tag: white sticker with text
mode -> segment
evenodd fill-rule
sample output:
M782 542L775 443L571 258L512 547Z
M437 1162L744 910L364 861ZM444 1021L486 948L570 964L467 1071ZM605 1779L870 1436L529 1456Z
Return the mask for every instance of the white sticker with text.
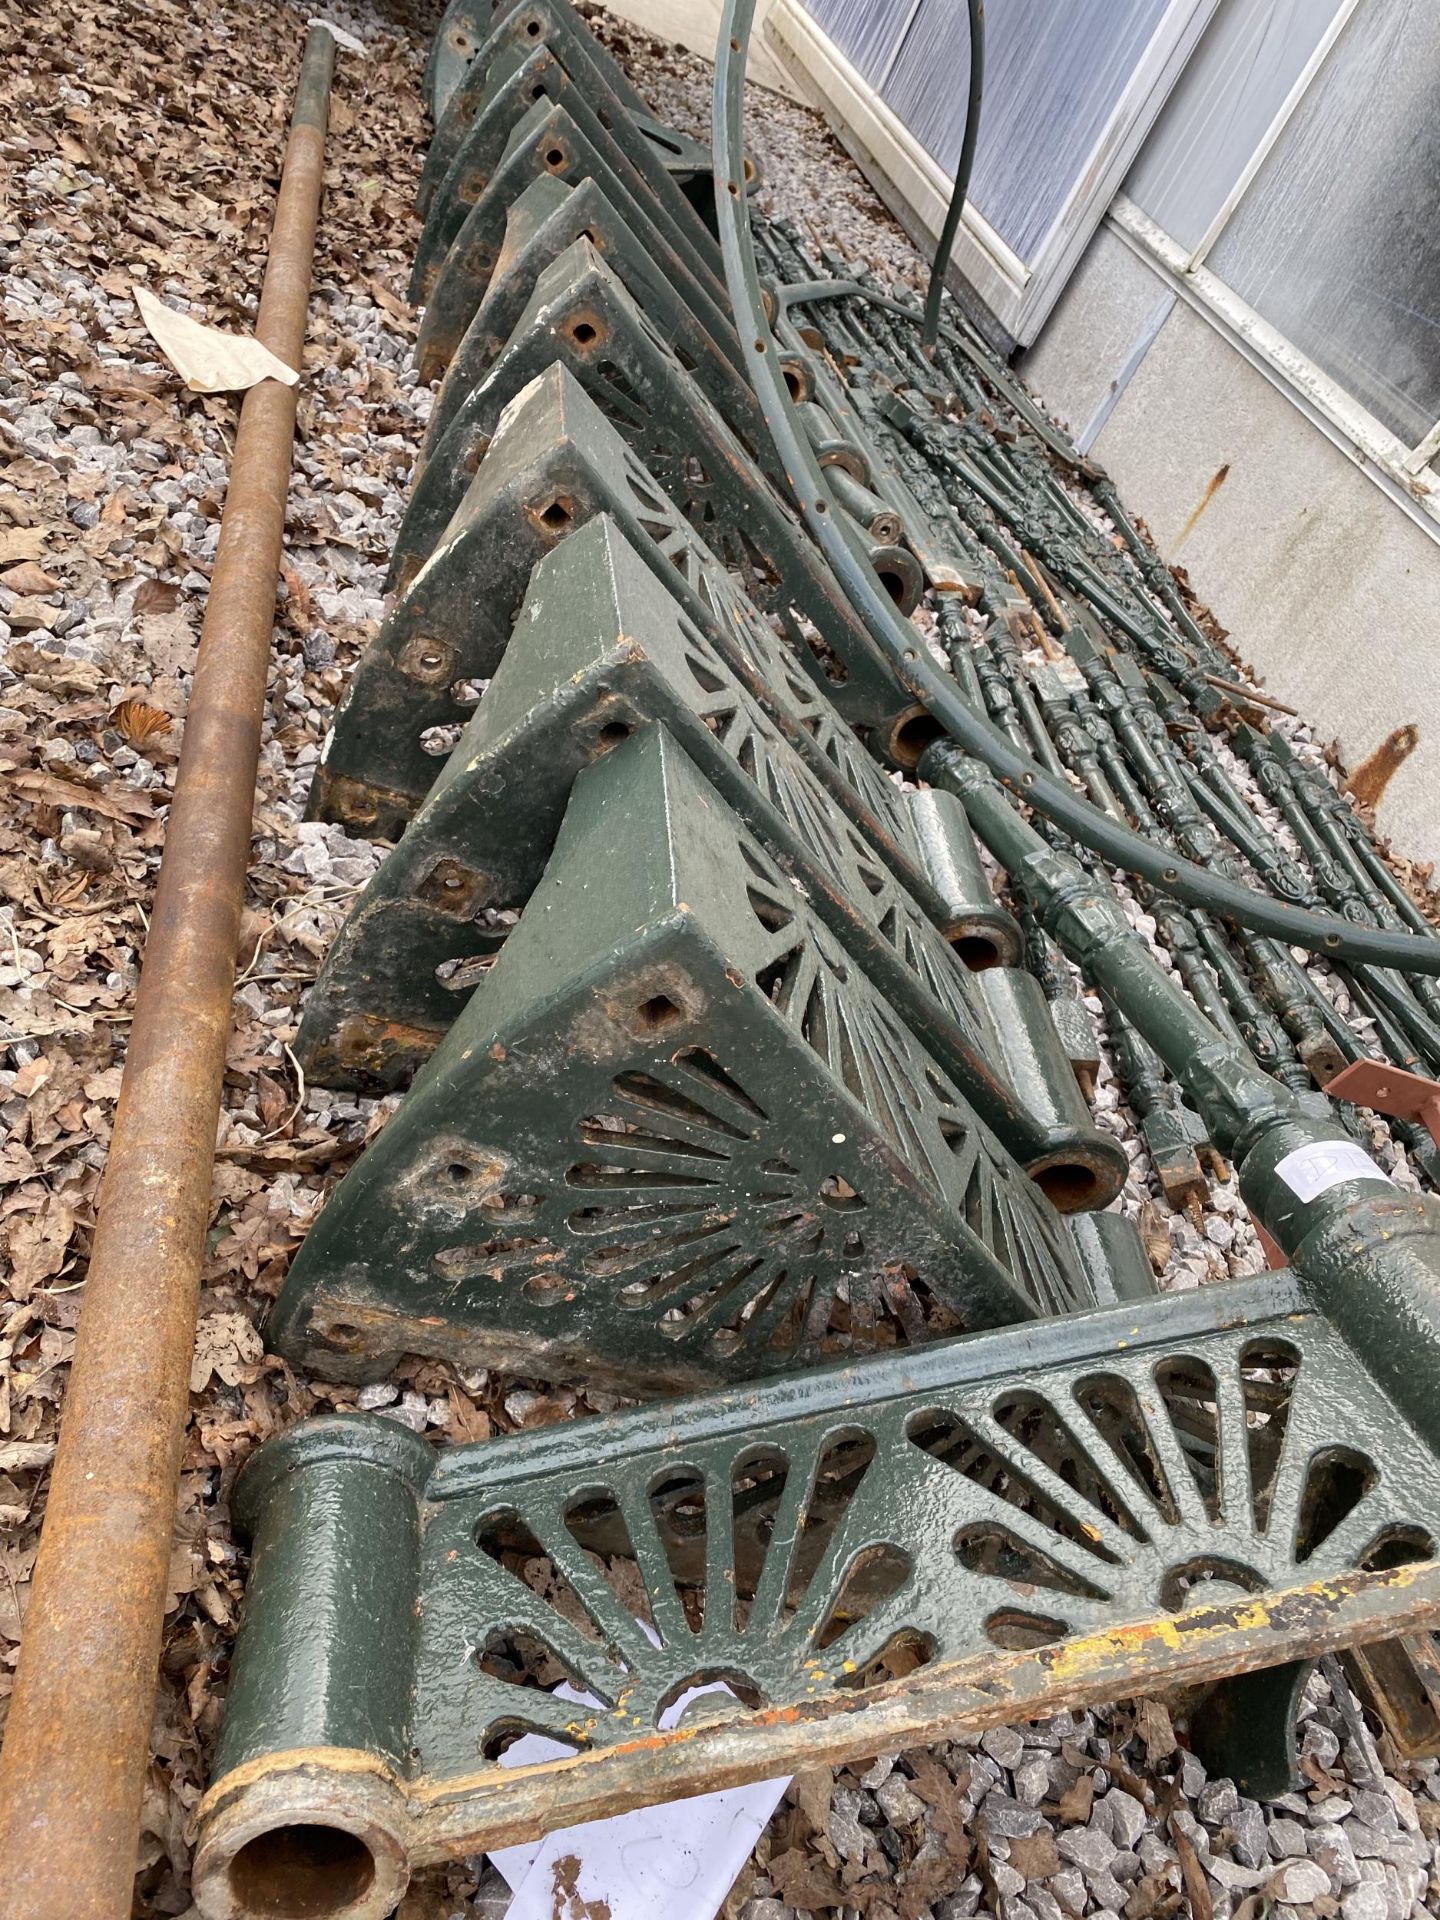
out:
M1353 1142L1328 1142L1308 1144L1290 1153L1277 1164L1275 1171L1301 1201L1308 1202L1345 1181L1360 1179L1378 1180L1393 1185L1388 1175L1363 1149Z

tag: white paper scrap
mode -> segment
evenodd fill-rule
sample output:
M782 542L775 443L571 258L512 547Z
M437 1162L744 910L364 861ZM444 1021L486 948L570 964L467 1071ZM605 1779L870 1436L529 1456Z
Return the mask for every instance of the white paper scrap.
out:
M307 28L324 27L339 46L347 51L364 56L366 52L365 43L324 16L311 16L306 22Z
M293 386L300 376L253 336L230 334L173 310L143 287L135 287L135 298L144 324L164 354L192 391L206 393L245 391L268 378Z
M613 1920L709 1920L719 1909L790 1783L788 1777L676 1801L553 1832L541 1841L494 1850L489 1858L515 1891L505 1920L555 1920L555 1916L608 1910ZM503 1766L525 1765L568 1755L571 1749L542 1735L525 1735L503 1753ZM660 1720L661 1731L673 1727L691 1702L705 1694L733 1692L721 1681L684 1692ZM562 1683L553 1696L588 1706L601 1705L591 1696Z
M1388 1175L1363 1149L1353 1142L1323 1142L1308 1144L1290 1153L1277 1163L1275 1172L1302 1202L1308 1202L1343 1182L1359 1179L1375 1180L1394 1185Z

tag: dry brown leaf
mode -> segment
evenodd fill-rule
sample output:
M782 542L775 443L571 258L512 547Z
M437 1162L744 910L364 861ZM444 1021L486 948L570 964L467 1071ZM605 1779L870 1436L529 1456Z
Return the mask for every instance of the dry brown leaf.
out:
M1138 1881L1123 1910L1123 1920L1164 1920L1180 1906L1184 1896L1169 1885L1170 1869L1162 1869L1144 1876ZM1234 1920L1240 1920L1241 1909L1237 1909Z
M907 1752L904 1757L911 1773L913 1790L931 1809L932 1825L940 1837L949 1857L963 1872L971 1854L971 1843L967 1821L962 1803L969 1783L968 1769L960 1779L952 1778L946 1767L926 1749L916 1749Z
M1214 1907L1208 1881L1196 1850L1188 1835L1177 1825L1172 1817L1169 1824L1169 1832L1179 1860L1184 1887L1190 1906L1191 1920L1214 1920Z
M126 699L115 708L111 717L116 728L133 746L142 747L149 741L168 732L172 724L170 715L138 699Z
M25 561L38 561L43 551L46 538L45 530L38 527L14 526L0 529L0 566Z
M415 310L405 301L395 295L379 280L372 278L367 281L368 289L377 302L391 318L404 323L407 330L415 324Z
M282 563L282 576L286 590L286 607L293 615L296 626L301 629L312 626L315 618L312 595L309 588L298 573L291 567Z
M171 612L178 604L180 590L177 583L162 581L148 576L141 581L136 591L132 605L132 613L137 617L147 614Z
M813 1832L823 1833L827 1830L834 1782L834 1775L829 1767L806 1770L793 1777L791 1788L795 1804Z
M197 637L191 622L191 609L181 604L166 611L147 611L134 622L133 641L151 668L155 677L149 692L136 697L146 697L147 703L164 707L167 703L158 689L168 683L168 676L192 671L196 661Z
M53 1062L48 1055L41 1054L17 1071L12 1087L12 1093L26 1099L46 1083L53 1073Z
M33 560L27 559L7 568L0 576L0 583L17 594L44 595L58 591L59 582L46 573Z
M1138 1703L1136 1711L1136 1730L1144 1741L1148 1764L1153 1768L1179 1750L1169 1712L1162 1702L1146 1697Z
M1043 1828L1032 1835L1012 1838L1009 1843L1009 1864L1027 1880L1045 1879L1060 1871L1061 1863L1053 1834Z
M220 1312L203 1316L198 1324L190 1377L190 1392L202 1393L214 1374L227 1386L251 1384L259 1376L264 1344L256 1328L242 1313Z
M61 1271L75 1224L74 1211L55 1194L46 1194L34 1211L13 1216L6 1227L10 1260L9 1290L15 1299L24 1300Z
M492 1423L488 1415L474 1404L471 1398L452 1383L446 1392L451 1416L446 1438L458 1443L487 1440L492 1436Z
M12 631L23 633L42 628L48 631L60 617L61 608L48 606L36 597L16 598L6 617Z
M71 808L78 807L117 821L154 817L154 804L148 794L134 789L105 793L39 770L25 770L1 776L30 800Z
M797 1848L792 1848L770 1860L768 1874L784 1904L804 1913L839 1908L853 1901L834 1874L818 1857Z
M1057 1805L1057 1817L1069 1824L1083 1824L1088 1821L1094 1796L1094 1780L1092 1774L1085 1772L1061 1795Z

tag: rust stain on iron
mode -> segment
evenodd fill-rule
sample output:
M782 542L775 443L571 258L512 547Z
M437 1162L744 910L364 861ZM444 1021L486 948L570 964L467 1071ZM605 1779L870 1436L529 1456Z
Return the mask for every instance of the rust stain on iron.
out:
M1421 738L1419 728L1411 722L1392 731L1382 743L1345 779L1344 788L1359 805L1374 809L1380 802L1393 776L1417 748Z
M1228 477L1231 464L1227 462L1218 468L1208 483L1199 502L1184 524L1174 544L1172 554L1177 553L1190 537L1213 499Z

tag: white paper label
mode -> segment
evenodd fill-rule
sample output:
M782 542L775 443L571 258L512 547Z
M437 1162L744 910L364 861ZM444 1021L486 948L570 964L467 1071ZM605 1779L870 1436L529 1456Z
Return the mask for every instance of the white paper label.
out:
M1363 1178L1393 1184L1388 1175L1362 1148L1352 1142L1325 1142L1309 1144L1294 1151L1277 1164L1275 1172L1301 1201L1308 1202L1343 1182Z

